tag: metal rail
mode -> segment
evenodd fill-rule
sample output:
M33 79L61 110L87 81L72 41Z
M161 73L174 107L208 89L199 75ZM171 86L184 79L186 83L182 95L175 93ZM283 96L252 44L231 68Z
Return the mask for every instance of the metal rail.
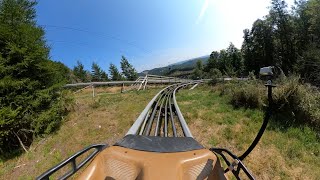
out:
M94 158L96 154L103 150L103 149L107 147L107 145L105 144L97 144L86 147L85 149L84 149L76 153L67 159L50 169L42 174L38 177L35 179L40 180L48 180L53 178L50 178L54 173L67 166L71 165L71 170L67 172L62 176L58 179L66 179L74 174L87 163L92 159ZM92 153L83 160L80 162L77 161L77 158L83 154L90 151L90 150L94 150Z
M150 136L177 137L179 136L192 137L192 135L182 114L176 100L176 92L181 88L183 88L189 85L193 85L201 82L199 81L193 81L191 82L183 83L179 83L172 85L168 86L160 91L148 104L139 116L127 133L127 134L142 135Z
M171 77L155 76L147 75L149 76L144 77L140 77L135 81L117 81L99 82L93 82L83 83L67 84L63 87L70 87L89 86L93 86L112 85L117 85L126 84L130 84L134 86L142 84L146 81L150 84L172 83L178 83L191 82L191 80L187 79L183 79Z
M253 180L255 180L254 176L252 174L246 167L238 157L228 150L227 149L219 148L210 148L211 151L216 153L222 157L222 158L226 163L228 167L228 168L223 171L226 173L229 171L231 171L236 178L237 180L241 180L240 175L241 170L244 172L248 179ZM224 153L225 153L229 156L230 156L233 161L234 162L230 162Z

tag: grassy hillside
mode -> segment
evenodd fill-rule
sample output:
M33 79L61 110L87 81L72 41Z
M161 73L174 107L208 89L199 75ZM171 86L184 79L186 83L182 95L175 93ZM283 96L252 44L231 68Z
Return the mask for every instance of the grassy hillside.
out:
M82 92L75 97L76 104L63 125L55 134L45 137L34 142L29 153L8 161L0 163L0 179L33 179L33 178L77 151L90 144L97 143L105 143L112 144L124 135L146 105L159 90L159 88L146 91L112 94L108 93L102 94L93 99L89 90ZM234 109L228 102L227 97L222 97L209 86L199 86L193 90L181 90L177 95L177 101L195 139L207 147L224 147L229 149L238 155L246 149L256 134L261 125L263 114L260 110L256 110ZM258 179L317 179L320 175L318 168L320 164L319 152L320 146L315 133L307 128L289 128L285 130L277 129L274 124L270 124L260 143L244 162ZM119 92L109 89L99 89L98 92Z

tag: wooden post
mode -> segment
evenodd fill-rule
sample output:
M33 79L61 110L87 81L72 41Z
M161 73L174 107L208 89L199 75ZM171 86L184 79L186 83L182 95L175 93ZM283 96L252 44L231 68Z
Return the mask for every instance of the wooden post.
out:
M95 95L94 85L92 83L92 96L94 99Z
M148 77L145 82L143 90L144 89L145 91L146 87L148 81Z
M121 93L123 93L124 89L124 83L122 83Z
M146 80L147 80L148 76L147 74L141 83L138 89L138 91L139 91Z

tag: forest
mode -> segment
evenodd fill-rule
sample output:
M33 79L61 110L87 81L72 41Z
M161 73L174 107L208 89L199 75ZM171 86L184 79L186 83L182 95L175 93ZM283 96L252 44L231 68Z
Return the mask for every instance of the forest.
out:
M310 83L316 86L320 86L320 17L319 13L320 5L320 0L300 0L296 1L293 7L289 7L285 1L279 0L272 0L269 9L269 13L262 18L255 21L250 29L243 29L243 43L241 49L236 48L232 43L225 49L219 51L213 51L210 56L208 63L204 66L199 62L194 72L196 77L210 77L220 71L222 75L226 75L230 77L235 76L246 76L250 73L258 75L260 67L273 66L280 68L286 76L293 75L299 75L303 81Z

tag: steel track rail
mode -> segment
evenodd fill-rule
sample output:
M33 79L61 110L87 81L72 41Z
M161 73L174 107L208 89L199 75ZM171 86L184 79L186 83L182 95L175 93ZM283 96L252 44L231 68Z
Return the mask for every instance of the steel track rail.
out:
M156 121L155 132L155 136L158 136L158 131L160 130L156 130L160 128L159 125L163 103L167 98L167 97L172 91L172 87L168 87L164 93L163 94L159 99L153 109L153 113L150 117L148 121L149 123L149 125L146 131L148 132L144 135L150 135L151 128L153 124L152 124L156 116L154 115L158 114Z
M186 86L195 84L200 82L195 80L194 82L180 83L168 86L160 91L148 104L139 116L127 133L128 134L151 136L149 135L169 137L169 123L171 124L172 132L172 137L178 137L178 129L181 129L183 136L188 137L193 137L182 114L176 100L176 92L180 89ZM177 119L177 121L174 120Z
M162 93L158 100L157 100L156 104L153 108L152 113L148 121L147 127L145 131L145 135L148 135L146 136L150 135L151 129L154 119L154 118L159 107L159 103L161 103L162 99L165 94L166 93Z
M83 83L67 84L64 86L65 88L70 87L93 86L113 85L131 84L132 85L142 81L143 80L135 81L118 81L100 82L93 82ZM161 78L148 78L148 83L154 84L171 83L186 83L191 81L186 79L181 79L165 78L167 79Z
M147 115L150 109L154 103L155 101L161 93L167 89L169 87L167 87L163 89L155 96L154 97L148 104L142 112L134 123L129 130L126 135L131 134L137 134L138 131L140 127ZM171 86L173 86L172 84Z
M179 86L174 90L173 95L173 101L176 112L179 119L180 124L183 130L184 135L187 137L193 137L189 128L188 127L186 122L180 110L176 100L176 96L175 95L177 90L185 86L192 84L195 84L193 83L186 83L188 84L183 84Z
M173 136L176 137L177 137L177 132L175 124L173 115L174 113L172 106L172 95L170 95L169 103L170 117L172 126Z

